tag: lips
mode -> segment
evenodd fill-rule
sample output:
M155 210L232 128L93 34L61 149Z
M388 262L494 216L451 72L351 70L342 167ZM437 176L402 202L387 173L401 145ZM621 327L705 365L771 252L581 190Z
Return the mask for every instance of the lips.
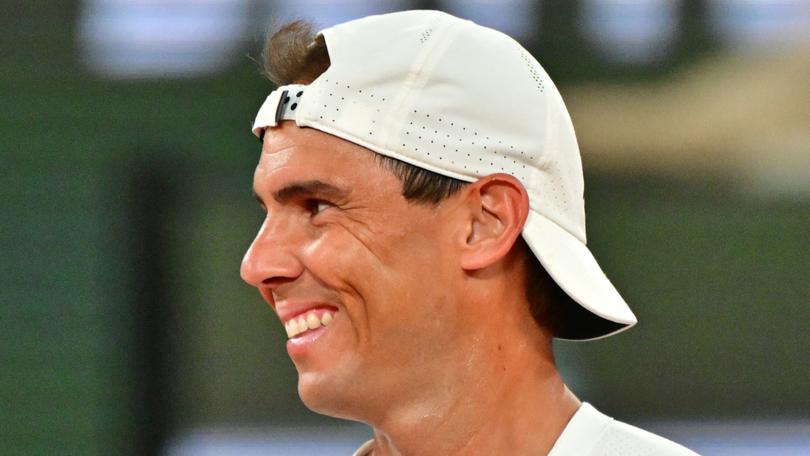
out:
M317 343L323 336L327 336L339 314L337 307L320 303L280 303L276 308L287 333L288 338L286 346L288 353L297 366L304 365L317 347L324 345Z

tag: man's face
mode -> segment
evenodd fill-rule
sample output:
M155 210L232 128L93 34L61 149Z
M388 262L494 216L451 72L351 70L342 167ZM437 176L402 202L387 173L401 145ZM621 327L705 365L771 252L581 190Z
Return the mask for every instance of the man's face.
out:
M436 206L410 203L401 194L401 182L389 171L379 166L369 150L320 131L283 122L282 126L267 131L254 179L254 189L267 212L263 225L244 258L241 271L243 279L257 287L285 324L295 320L294 332L301 330L300 320L314 327L289 339L286 347L299 373L299 392L304 402L315 411L351 419L360 403L417 390L446 362L457 358L452 343L469 318L460 306L464 275L458 260L457 241L464 237L459 200L453 197ZM329 326L317 325L326 318Z

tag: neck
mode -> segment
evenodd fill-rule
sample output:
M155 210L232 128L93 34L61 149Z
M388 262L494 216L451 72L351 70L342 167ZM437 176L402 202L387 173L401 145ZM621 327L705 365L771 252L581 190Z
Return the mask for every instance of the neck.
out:
M524 318L506 322L510 331L498 330L500 325L489 325L489 334L481 334L464 347L465 353L458 365L446 366L439 378L434 375L436 388L423 391L403 404L388 404L382 420L372 423L375 437L374 456L430 454L464 455L485 454L547 454L579 406L579 402L562 381L555 366L549 337Z

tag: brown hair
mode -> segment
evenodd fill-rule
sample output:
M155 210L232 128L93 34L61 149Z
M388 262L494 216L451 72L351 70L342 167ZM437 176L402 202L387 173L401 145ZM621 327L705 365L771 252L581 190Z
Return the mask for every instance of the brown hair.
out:
M525 292L532 316L538 324L555 336L570 338L587 338L592 331L604 325L606 321L592 314L572 301L551 278L521 237L514 247L523 250L525 270ZM305 21L297 20L284 25L268 37L263 54L264 72L269 79L278 85L296 84L308 84L329 68L330 60L327 47L323 36L314 34L312 25ZM380 154L375 154L378 162L401 180L403 197L417 204L435 204L452 195L465 186L465 182L438 174Z

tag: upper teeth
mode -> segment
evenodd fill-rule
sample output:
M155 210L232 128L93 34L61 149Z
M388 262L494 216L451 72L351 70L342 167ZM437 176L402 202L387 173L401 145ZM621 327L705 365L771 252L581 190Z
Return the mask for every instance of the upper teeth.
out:
M327 326L333 321L333 313L328 311L324 312L319 319L315 311L311 311L291 319L285 323L285 327L288 337L291 338L308 330L316 329L321 326Z

